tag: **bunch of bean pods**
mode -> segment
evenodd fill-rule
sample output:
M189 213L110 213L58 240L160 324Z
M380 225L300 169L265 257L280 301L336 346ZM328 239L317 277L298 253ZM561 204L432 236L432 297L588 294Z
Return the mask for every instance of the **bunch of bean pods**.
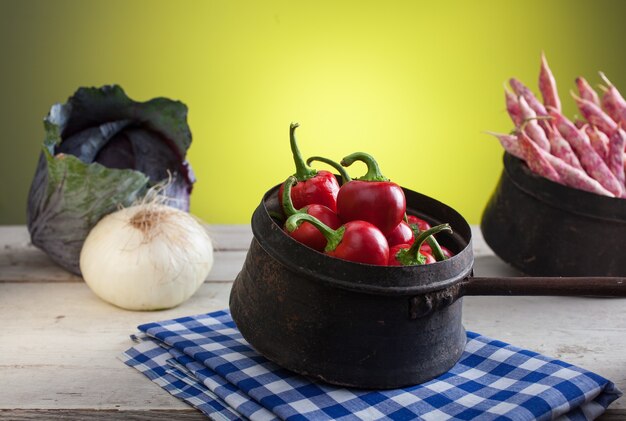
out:
M497 137L507 152L523 160L534 173L560 184L602 195L620 198L626 197L624 149L626 145L626 101L604 74L599 72L604 84L600 85L602 96L597 93L582 76L575 80L578 93L570 92L584 120L571 121L563 115L555 78L548 65L546 58L542 53L538 85L543 101L539 100L531 90L516 78L510 78L509 83L513 92L505 89L506 109L516 128L511 134L489 133Z

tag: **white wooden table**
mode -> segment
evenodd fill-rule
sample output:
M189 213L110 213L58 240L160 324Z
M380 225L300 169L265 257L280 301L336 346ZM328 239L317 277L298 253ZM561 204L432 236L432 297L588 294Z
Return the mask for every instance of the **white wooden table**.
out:
M242 265L251 237L250 226L210 226L216 249L214 267L205 284L189 301L172 310L153 312L131 312L114 307L98 299L81 280L53 264L45 254L31 246L24 226L2 226L0 230L0 418L21 419L201 419L201 414L170 395L135 370L126 366L117 359L118 354L130 346L129 334L141 323L212 311L227 307L231 284ZM554 297L465 297L464 302L464 324L468 329L581 366L609 378L626 392L626 300ZM494 255L485 244L479 231L474 229L476 276L518 275ZM626 397L613 404L602 420L626 420Z

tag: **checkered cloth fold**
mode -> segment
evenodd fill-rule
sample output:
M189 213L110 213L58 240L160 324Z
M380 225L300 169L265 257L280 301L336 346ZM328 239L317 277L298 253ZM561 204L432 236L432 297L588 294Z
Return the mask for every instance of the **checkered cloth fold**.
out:
M349 389L319 383L284 369L262 357L242 338L227 310L212 313L141 325L137 344L122 354L121 359L144 374L173 395L185 401L213 419L222 420L244 419L259 420L329 420L333 419L350 420L472 420L592 420L604 412L608 405L622 395L613 383L595 374L572 365L469 332L467 345L459 362L448 372L424 384L400 389L380 391Z

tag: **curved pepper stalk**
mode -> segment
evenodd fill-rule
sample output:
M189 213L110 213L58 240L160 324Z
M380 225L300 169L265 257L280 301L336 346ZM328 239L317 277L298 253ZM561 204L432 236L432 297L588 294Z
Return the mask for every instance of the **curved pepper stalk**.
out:
M406 199L401 186L392 182L381 173L378 164L372 156L363 152L357 152L342 158L341 166L349 166L358 161L364 162L367 166L367 173L363 176L346 183L342 185L337 196L337 213L343 221L363 220L371 223L377 227L386 235L395 229L402 220L406 211Z
M431 228L418 234L410 248L400 248L395 257L403 266L422 265L426 263L426 258L420 251L421 246L427 239L436 234L443 231L450 233L452 233L452 230L449 224L442 224Z
M352 165L356 161L360 161L364 162L367 166L367 172L364 176L357 178L357 180L366 181L378 181L385 182L390 181L382 173L376 160L370 155L366 153L362 152L355 152L345 157L340 161L341 165L346 167Z
M342 178L342 183L346 183L352 180L345 168L338 163L330 159L324 157L318 156L312 156L307 159L306 162L309 166L314 161L322 162L333 167L339 173Z
M300 209L306 205L317 204L324 205L334 212L336 211L336 206L337 194L339 190L339 185L334 175L328 171L318 171L308 166L304 161L298 148L295 136L295 129L300 126L296 123L290 124L290 144L294 162L297 172L293 175L299 183L294 186L291 197L295 208ZM284 183L280 188L278 194L279 203L282 207L284 188Z
M296 170L296 172L294 175L298 181L304 181L309 179L313 177L317 174L316 170L308 166L305 162L298 147L295 135L295 130L299 127L299 123L290 123L290 145Z

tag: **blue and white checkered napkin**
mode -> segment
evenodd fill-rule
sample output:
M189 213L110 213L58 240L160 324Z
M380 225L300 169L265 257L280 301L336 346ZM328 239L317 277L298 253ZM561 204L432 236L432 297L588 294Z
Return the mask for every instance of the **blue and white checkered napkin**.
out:
M127 364L134 367L170 393L195 407L213 419L226 420L242 419L261 420L322 420L326 419L359 420L389 419L394 420L535 420L591 420L600 415L621 393L610 381L577 367L473 333L468 333L468 341L461 359L450 371L425 384L394 390L376 391L349 389L318 383L277 366L254 351L238 331L228 311L219 312L142 325L138 344L126 351L121 358Z

